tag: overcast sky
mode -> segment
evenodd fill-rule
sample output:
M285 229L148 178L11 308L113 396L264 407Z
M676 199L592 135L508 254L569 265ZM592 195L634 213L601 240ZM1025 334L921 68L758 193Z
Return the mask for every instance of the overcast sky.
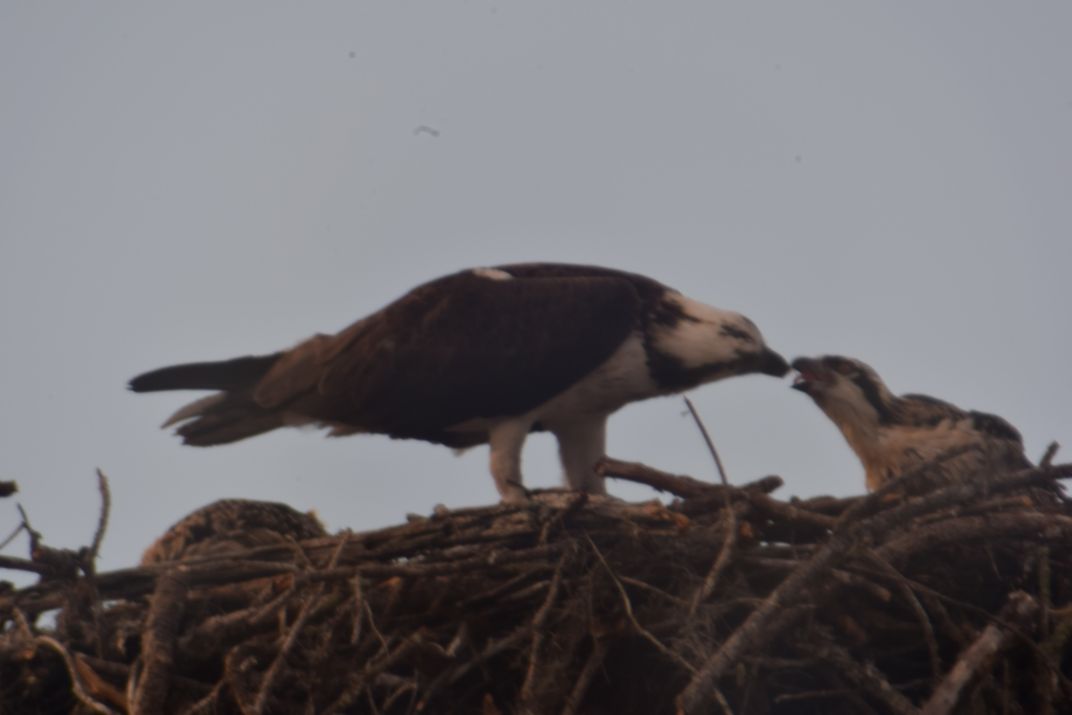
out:
M534 260L594 263L646 273L706 303L745 312L785 356L838 352L869 361L895 392L921 392L1006 417L1020 429L1033 459L1055 438L1072 448L1072 339L1068 279L1072 255L1072 5L1065 2L582 3L529 2L138 3L2 3L0 18L0 478L19 481L19 500L51 546L88 544L97 518L96 466L110 476L114 507L100 567L130 566L155 536L190 510L223 496L276 500L317 512L330 528L372 529L444 505L475 505L497 499L482 447L457 457L444 447L366 436L329 441L316 432L290 430L210 450L185 447L157 425L197 393L131 394L123 386L134 374L167 364L274 351L318 331L336 331L427 279L465 267ZM787 481L781 496L862 492L862 470L832 424L785 380L756 376L705 386L692 393L735 482L777 473ZM678 397L627 406L609 422L609 453L705 479L718 478ZM529 486L557 486L560 472L550 437L530 438L523 466ZM0 502L0 539L18 523L13 499ZM653 493L612 482L612 493L637 500Z

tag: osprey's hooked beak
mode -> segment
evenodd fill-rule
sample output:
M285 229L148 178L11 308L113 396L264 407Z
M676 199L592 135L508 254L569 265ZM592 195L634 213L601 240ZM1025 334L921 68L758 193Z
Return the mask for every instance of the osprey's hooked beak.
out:
M761 373L777 377L782 377L789 372L790 367L786 360L778 353L766 347L763 352L759 355L759 362L757 366L757 371Z

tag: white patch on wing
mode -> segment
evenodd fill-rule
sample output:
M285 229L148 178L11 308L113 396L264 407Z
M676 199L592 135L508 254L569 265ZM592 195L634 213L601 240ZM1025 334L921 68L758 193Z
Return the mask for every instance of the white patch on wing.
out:
M674 356L688 369L732 360L743 346L741 342L726 336L720 330L721 326L728 325L748 333L754 333L756 329L742 316L731 311L721 310L678 294L668 294L665 298L678 304L686 315L694 320L683 319L673 326L659 326L654 332L656 344L660 351ZM754 348L762 344L757 333Z
M491 280L500 281L512 280L513 276L505 271L499 269L482 267L483 268L475 268L471 271L473 275Z

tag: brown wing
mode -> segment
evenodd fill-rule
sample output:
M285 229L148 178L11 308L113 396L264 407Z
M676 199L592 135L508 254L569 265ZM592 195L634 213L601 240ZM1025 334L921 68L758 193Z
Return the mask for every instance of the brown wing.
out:
M930 426L947 419L962 419L968 415L965 411L952 404L930 396L918 394L906 394L901 396L897 409L897 422L920 426Z
M965 411L951 404L928 396L912 394L902 396L902 405L914 425L933 425L945 419L963 420L977 436L982 452L963 456L957 463L966 471L976 470L985 466L1001 465L1005 468L1017 469L1030 467L1031 463L1024 454L1022 438L1018 430L1007 421L996 415L974 411Z
M279 360L253 393L256 400L265 407L281 406L316 420L345 424L364 430L451 443L457 442L445 429L467 420L524 413L561 391L605 361L641 321L639 290L663 289L658 284L629 274L572 266L533 264L501 268L515 277L498 281L466 271L420 286L387 307L330 338L320 336L296 348Z

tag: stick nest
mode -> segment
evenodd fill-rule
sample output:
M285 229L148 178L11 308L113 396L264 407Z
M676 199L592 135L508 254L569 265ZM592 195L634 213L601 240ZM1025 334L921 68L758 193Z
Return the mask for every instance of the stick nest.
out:
M567 492L540 493L527 505L441 511L380 531L323 536L314 520L281 505L235 501L212 504L179 523L151 548L140 567L96 574L86 553L48 550L34 531L32 559L2 558L0 566L38 572L42 580L32 587L0 589L0 711L46 713L704 713L1054 713L1072 710L1072 513L1056 481L1072 475L1072 465L1045 466L907 497L914 474L863 498L782 501L770 495L782 482L774 476L740 487L715 486L608 459L605 474L650 484L678 496L672 503L631 503Z

